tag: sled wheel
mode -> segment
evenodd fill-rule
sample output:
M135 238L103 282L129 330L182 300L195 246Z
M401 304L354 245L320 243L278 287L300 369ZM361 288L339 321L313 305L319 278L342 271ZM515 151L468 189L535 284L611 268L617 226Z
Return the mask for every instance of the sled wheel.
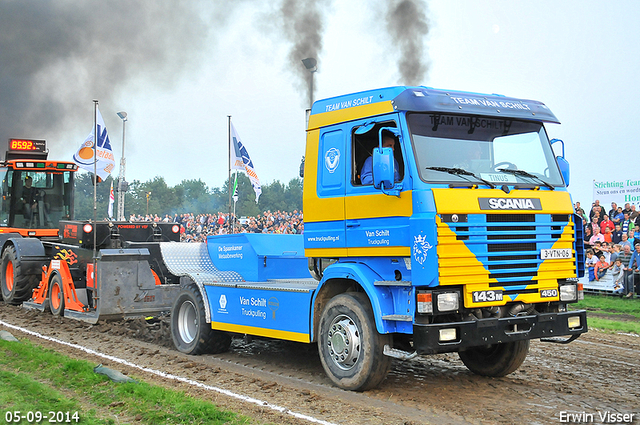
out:
M51 311L54 316L61 316L64 311L64 292L62 284L62 280L60 276L56 274L52 279L49 286L49 299L50 307Z

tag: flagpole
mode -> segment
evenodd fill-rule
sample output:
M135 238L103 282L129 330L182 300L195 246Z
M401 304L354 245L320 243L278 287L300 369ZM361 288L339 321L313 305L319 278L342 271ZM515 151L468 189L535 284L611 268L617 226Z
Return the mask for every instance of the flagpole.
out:
M93 100L94 104L94 131L93 144L94 166L94 201L93 212L94 230L93 234L94 238L93 245L93 253L94 263L95 263L96 257L97 231L95 227L97 220L97 142L98 138L97 129L97 122L98 100ZM94 271L95 269L95 264L94 265Z
M237 193L237 173L238 173L237 169L235 169L234 174L233 196L233 212L234 220L232 224L232 233L235 234L235 224L236 210L236 206L238 198Z
M229 192L228 209L228 218L229 218L227 226L229 229L231 225L231 199L232 195L231 180L231 115L228 115L228 163L229 167L228 172L228 188Z
M235 218L236 204L236 200L234 199L233 214ZM236 234L235 233L235 219L232 226L232 233Z

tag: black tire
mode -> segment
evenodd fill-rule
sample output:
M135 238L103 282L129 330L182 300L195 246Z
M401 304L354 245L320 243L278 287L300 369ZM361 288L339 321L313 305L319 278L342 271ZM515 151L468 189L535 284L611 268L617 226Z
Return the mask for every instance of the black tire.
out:
M525 360L529 350L529 339L511 342L471 348L458 353L460 358L467 368L474 373L482 376L501 377L510 374L519 368Z
M64 292L61 277L56 273L49 284L48 293L49 304L51 312L54 316L62 316L64 311Z
M345 293L337 296L330 300L322 314L319 326L318 346L321 362L325 371L333 383L339 387L347 390L362 391L377 387L386 377L391 365L391 358L383 354L384 346L388 345L392 346L392 336L387 334L378 334L373 317L373 311L369 301L364 293Z
M2 256L2 263L0 267L0 290L5 303L17 305L31 298L33 290L37 286L39 281L38 276L34 275L22 275L21 261L16 252L15 247L11 245L4 252Z
M204 301L200 292L193 284L183 289L174 303L171 312L171 332L173 341L177 350L184 353L196 355L201 354L210 353L214 354L228 351L231 345L231 337L228 333L211 329L210 324L206 322L205 314Z

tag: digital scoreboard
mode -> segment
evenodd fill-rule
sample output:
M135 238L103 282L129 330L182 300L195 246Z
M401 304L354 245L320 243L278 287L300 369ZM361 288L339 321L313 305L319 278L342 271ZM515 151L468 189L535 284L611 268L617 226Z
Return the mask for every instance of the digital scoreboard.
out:
M22 139L9 139L8 150L16 152L41 152L43 153L47 151L46 146L46 140Z

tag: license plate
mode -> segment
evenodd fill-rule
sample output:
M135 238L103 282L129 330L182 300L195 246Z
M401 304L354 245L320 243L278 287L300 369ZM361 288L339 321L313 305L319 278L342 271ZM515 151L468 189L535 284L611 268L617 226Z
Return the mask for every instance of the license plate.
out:
M568 259L572 258L572 249L541 249L541 259L545 260L546 259Z
M558 297L558 290L556 289L548 289L544 290L540 290L540 297L543 298L554 298Z
M503 294L501 290L486 290L484 291L472 291L472 298L474 303L478 303L498 301L503 301Z

